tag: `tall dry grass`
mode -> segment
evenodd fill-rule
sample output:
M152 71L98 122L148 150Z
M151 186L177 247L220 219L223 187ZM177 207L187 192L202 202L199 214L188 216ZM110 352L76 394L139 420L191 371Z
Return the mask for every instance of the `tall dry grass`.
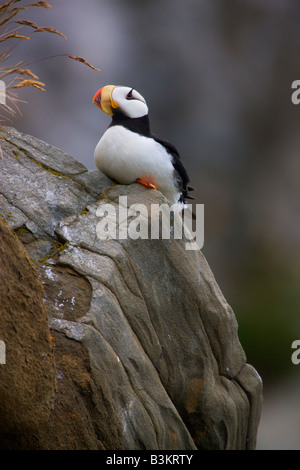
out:
M65 56L71 59L82 63L93 69L98 71L99 69L88 63L85 58L67 54L59 54L46 57L40 58L33 62L25 64L22 60L14 65L7 65L8 60L13 58L13 52L20 42L32 39L34 33L52 33L65 38L67 37L52 26L41 27L32 21L23 19L15 19L20 17L20 13L25 10L30 10L37 7L48 9L52 7L47 1L39 1L22 5L22 0L11 0L4 3L0 4L0 80L5 83L5 87L0 87L0 108L4 112L4 116L0 116L3 120L9 115L14 115L19 109L18 104L21 100L18 97L18 90L25 87L33 87L44 92L46 86L30 68L35 63L43 60L60 56ZM6 96L1 96L2 92ZM25 29L26 33L22 33Z

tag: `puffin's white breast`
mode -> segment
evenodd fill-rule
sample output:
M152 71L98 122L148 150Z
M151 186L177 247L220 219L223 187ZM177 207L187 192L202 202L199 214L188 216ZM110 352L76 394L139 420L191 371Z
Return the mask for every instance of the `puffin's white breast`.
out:
M165 148L153 139L138 134L129 130L122 126L117 125L109 128L104 134L96 146L94 156L95 163L99 170L111 178L122 184L130 184L136 181L137 178L143 178L147 179L155 185L158 190L162 192L171 203L177 202L179 195L174 178L174 168L171 161L171 155L167 152Z

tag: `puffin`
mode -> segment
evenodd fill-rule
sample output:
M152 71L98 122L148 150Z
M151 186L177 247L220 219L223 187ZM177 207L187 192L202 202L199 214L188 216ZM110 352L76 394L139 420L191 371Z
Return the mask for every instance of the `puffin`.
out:
M195 199L188 193L195 189L188 184L190 180L176 147L166 140L159 137L151 132L148 113L148 107L142 95L132 87L117 85L106 85L98 90L93 97L93 103L98 106L101 110L112 118L111 122L97 144L94 153L94 159L96 167L111 179L120 184L129 185L136 182L148 188L158 190L165 196L169 203L181 206L181 210L185 207L186 199Z

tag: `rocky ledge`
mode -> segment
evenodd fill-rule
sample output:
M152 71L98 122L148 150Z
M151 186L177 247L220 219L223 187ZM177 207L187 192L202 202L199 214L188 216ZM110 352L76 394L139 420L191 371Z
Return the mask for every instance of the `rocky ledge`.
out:
M4 449L159 449L254 449L261 408L262 394L261 379L253 367L248 364L237 334L238 327L235 315L223 296L201 251L186 251L184 240L117 239L101 240L96 233L99 209L109 202L119 212L119 196L127 196L128 206L142 202L146 207L167 202L160 193L137 185L125 186L115 185L98 171L89 171L80 163L62 151L12 128L2 127L0 131L1 154L0 159L0 290L1 294L0 339L6 346L5 364L0 364L0 447Z

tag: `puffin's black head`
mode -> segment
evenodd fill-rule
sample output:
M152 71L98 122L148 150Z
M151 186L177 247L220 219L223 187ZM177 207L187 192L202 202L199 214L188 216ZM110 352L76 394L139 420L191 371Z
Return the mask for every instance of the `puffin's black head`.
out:
M121 114L130 118L140 118L148 114L148 108L144 99L137 91L130 87L107 85L96 92L93 99L93 103L97 105L102 111L111 116L119 115Z

